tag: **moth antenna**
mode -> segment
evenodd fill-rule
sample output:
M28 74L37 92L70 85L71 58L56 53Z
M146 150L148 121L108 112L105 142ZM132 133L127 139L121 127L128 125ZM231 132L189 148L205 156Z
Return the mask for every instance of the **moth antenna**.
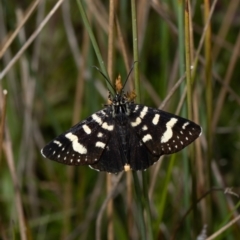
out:
M95 68L96 68L105 79L109 84L115 93L116 93L116 92L112 84L105 74L97 67L95 66L91 66Z
M123 85L123 89L122 87L123 90L125 86L134 68L134 65L139 61L135 61L132 65L130 70L125 81Z

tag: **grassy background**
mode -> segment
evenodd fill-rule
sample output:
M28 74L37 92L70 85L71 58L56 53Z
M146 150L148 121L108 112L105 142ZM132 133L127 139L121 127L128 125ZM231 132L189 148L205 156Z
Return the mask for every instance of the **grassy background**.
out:
M94 171L87 167L70 167L44 159L39 150L49 141L78 122L103 107L108 95L106 84L99 73L92 66L103 67L94 49L77 1L65 1L56 11L54 7L61 1L2 1L0 3L0 115L1 119L0 140L0 239L7 239L112 239L196 239L205 229L208 237L227 226L225 231L210 239L240 239L240 220L230 227L226 225L232 221L239 219L238 206L240 161L240 60L240 34L239 1L194 1L190 3L181 1L136 1L139 70L140 84L134 87L134 73L127 89L140 88L141 103L154 107L159 107L167 96L171 98L164 106L164 110L190 118L202 126L203 134L193 145L180 153L162 158L158 163L142 174L137 173L138 181L132 179L132 173L114 176ZM96 1L82 1L90 26L111 80L115 79L120 72L124 80L130 68L137 56L133 44L134 29L132 25L132 13L134 1ZM187 77L172 95L171 91L176 82L186 73ZM32 35L41 24L45 24L38 34ZM51 10L55 11L45 23L45 18ZM3 95L3 89L8 91L8 95ZM107 206L106 199L113 198ZM139 180L140 189L136 189ZM6 106L6 117L3 111Z

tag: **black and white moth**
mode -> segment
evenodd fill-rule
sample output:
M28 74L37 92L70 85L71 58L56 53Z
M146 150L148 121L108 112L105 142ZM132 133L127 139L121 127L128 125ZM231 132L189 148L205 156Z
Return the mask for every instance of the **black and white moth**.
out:
M201 135L201 127L195 123L189 120L161 110L134 103L135 93L125 94L124 93L120 77L116 81L115 97L108 96L109 103L101 110L93 114L83 121L74 126L48 143L41 151L42 155L46 158L65 164L72 165L88 165L95 170L104 171L111 173L117 173L124 170L145 170L158 160L161 155L175 153L183 149Z

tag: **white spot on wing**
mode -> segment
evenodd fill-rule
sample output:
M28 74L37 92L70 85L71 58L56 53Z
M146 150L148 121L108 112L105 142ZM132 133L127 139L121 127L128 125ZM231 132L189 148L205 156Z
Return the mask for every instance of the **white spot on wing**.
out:
M97 124L98 122L100 126L102 123L102 119L98 116L96 115L98 114L93 114L92 116L93 120L97 122Z
M43 149L41 149L41 152L42 156L46 158L46 157L43 152Z
M148 110L148 107L145 106L142 110L140 114L140 118L142 118L142 120L145 116Z
M101 138L103 135L103 133L99 132L97 135L97 137Z
M94 170L99 172L99 170L94 168L90 165L88 165L90 168Z
M184 123L184 125L182 127L184 130L188 124L189 126L189 122L185 122L187 123Z
M55 140L52 142L56 144L60 147L62 146L62 143L56 140Z
M98 141L98 143L97 141L95 146L100 148L104 149L106 144L102 142Z
M171 140L173 133L172 129L178 120L175 118L171 118L170 121L169 120L166 124L166 131L164 132L162 137L161 138L161 143L165 143L169 141L170 138Z
M135 109L134 110L135 113L139 108L139 105L136 105Z
M158 124L160 117L160 115L159 114L155 114L155 115L152 121L153 124L156 125Z
M102 124L102 128L107 129L105 130L112 131L114 129L114 125L109 125L105 122Z
M81 154L85 154L87 153L87 149L81 144L78 141L78 137L70 132L71 133L68 133L64 136L69 139L72 143L73 150Z
M143 142L146 142L152 139L152 136L150 134L146 134L142 139Z
M138 116L135 121L136 122L131 122L131 125L134 127L138 126L142 121Z
M91 133L91 129L85 124L84 126L83 124L83 130L86 132L84 133L90 134Z
M148 131L148 128L145 124L142 128L142 130L146 131L147 129Z

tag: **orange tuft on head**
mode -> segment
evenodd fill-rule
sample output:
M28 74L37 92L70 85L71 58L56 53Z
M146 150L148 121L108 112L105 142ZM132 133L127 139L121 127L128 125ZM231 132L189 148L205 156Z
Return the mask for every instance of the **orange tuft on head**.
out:
M122 91L123 86L122 85L121 77L119 74L115 82L115 84L116 92L119 93Z
M128 95L126 96L129 101L134 101L137 95L136 94L134 90L131 92L126 94Z

